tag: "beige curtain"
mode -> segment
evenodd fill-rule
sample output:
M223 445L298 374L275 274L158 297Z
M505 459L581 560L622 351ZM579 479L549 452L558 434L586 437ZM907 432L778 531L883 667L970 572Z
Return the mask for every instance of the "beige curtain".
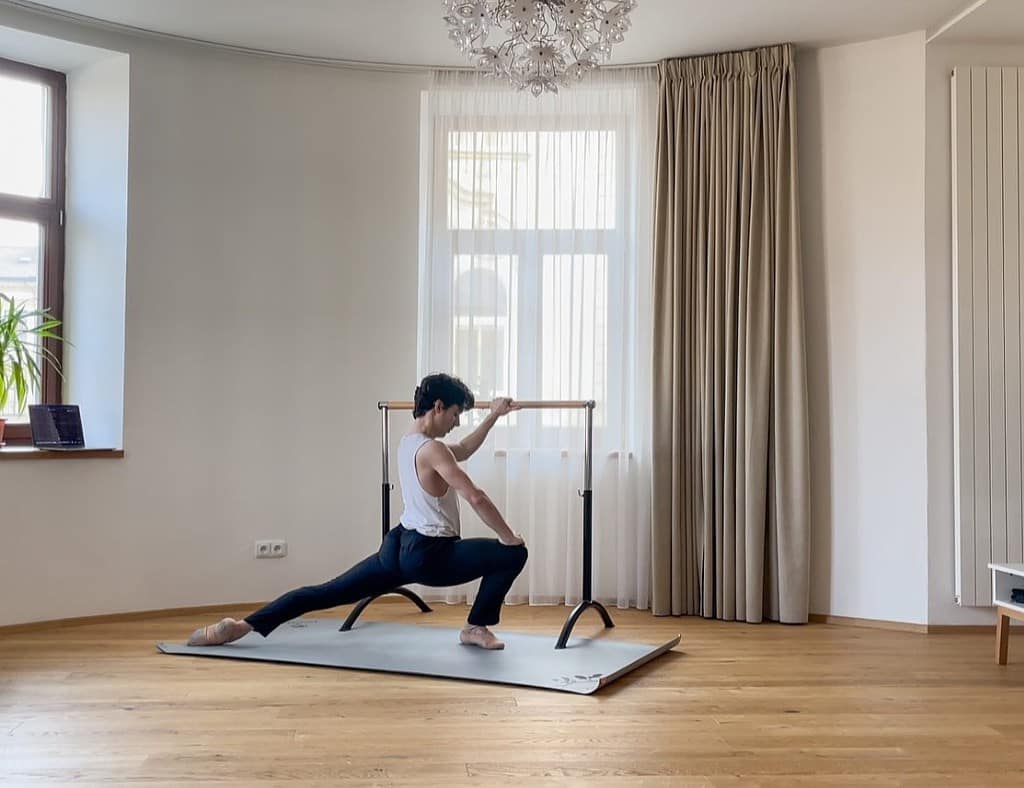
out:
M653 610L656 614L695 614L729 620L807 622L809 596L809 475L804 333L799 251L794 56L789 45L659 63L660 97L656 172L653 409L654 451L652 560Z

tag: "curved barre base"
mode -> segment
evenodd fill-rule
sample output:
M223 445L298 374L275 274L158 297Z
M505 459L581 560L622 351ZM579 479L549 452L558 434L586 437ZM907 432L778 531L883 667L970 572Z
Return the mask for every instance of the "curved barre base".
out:
M421 611L425 613L433 611L415 592L403 587L400 587L395 589L368 597L362 599L350 613L338 631L345 632L350 630L366 607L370 605L375 599L388 594L397 594L405 597L418 606Z
M573 628L581 615L589 608L597 610L604 622L605 628L614 628L614 624L606 608L599 602L589 600L585 600L578 603L567 619L561 631L561 633L555 646L556 650L565 648Z

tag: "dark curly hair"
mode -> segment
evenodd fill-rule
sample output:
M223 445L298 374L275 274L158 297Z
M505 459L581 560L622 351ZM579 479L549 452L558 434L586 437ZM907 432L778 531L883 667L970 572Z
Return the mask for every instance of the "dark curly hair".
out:
M413 417L418 419L432 409L436 401L440 400L446 408L456 405L460 406L464 411L473 407L475 403L475 398L473 394L463 381L456 377L442 372L425 376L415 390Z

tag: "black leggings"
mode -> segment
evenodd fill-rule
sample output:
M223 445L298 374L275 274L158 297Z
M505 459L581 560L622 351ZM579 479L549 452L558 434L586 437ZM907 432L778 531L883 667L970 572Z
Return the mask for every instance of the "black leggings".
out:
M377 553L366 558L335 579L319 585L302 587L289 592L244 619L264 637L282 624L309 612L352 603L369 596L380 594L410 583L439 587L459 585L483 577L468 619L469 624L488 626L499 623L501 606L508 591L525 564L528 554L525 546L507 546L494 539L426 536L400 525L388 532Z

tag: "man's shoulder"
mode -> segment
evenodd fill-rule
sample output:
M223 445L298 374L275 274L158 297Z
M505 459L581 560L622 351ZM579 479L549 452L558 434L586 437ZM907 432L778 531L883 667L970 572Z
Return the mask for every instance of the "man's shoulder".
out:
M422 445L419 451L419 455L424 455L430 457L442 458L450 456L453 456L452 449L446 444L440 440L435 438L427 438Z

